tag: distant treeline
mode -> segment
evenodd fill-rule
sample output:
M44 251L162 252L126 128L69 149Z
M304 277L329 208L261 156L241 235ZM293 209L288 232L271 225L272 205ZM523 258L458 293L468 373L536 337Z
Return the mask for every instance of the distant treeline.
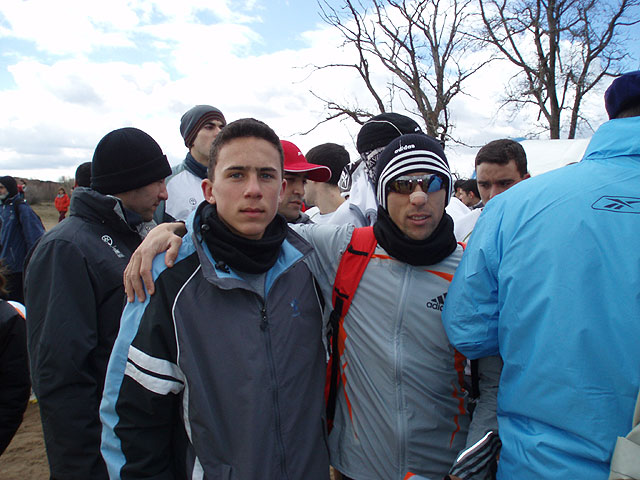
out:
M64 179L64 182L43 181L34 179L23 179L26 183L25 198L28 203L34 205L44 202L53 202L57 194L60 187L64 188L69 196L71 195L71 190L74 184L73 179ZM20 183L18 178L15 179Z

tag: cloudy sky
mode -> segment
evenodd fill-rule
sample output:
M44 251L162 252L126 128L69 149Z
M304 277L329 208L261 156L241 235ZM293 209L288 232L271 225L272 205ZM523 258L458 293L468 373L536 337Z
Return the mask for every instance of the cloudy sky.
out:
M360 126L351 121L331 121L307 135L300 135L326 116L323 104L309 92L338 101L368 102L357 79L348 70L314 72L311 66L348 60L353 53L342 48L339 33L322 21L314 0L181 0L111 0L104 2L89 0L1 0L0 13L0 174L52 180L73 175L78 164L90 160L96 144L108 131L129 125L143 129L156 139L174 165L182 161L186 152L179 130L180 116L195 104L210 104L222 109L228 121L249 116L264 120L282 137L296 143L304 153L316 144L331 141L342 144L355 154L354 139ZM465 86L465 96L460 96L450 105L457 138L469 145L481 145L494 138L523 136L531 130L532 117L524 115L514 119L496 110L511 68L506 64L492 64ZM607 81L585 104L583 112L595 128L606 119L601 97ZM470 151L460 147L450 147L447 151L454 169L465 175L472 171ZM385 72L379 71L376 76L383 81ZM590 136L588 128L580 136Z

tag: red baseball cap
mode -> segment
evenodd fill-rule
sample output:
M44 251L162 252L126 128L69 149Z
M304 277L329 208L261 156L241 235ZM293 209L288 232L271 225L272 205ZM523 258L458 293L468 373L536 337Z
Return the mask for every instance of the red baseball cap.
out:
M312 164L308 162L305 157L297 146L291 142L285 140L281 140L282 147L284 152L284 171L292 173L307 173L307 178L313 181L322 182L328 181L331 177L331 170L327 167L323 165Z

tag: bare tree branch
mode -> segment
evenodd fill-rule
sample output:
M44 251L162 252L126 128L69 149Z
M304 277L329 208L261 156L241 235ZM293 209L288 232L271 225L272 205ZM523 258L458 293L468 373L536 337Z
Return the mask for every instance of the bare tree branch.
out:
M450 139L452 126L449 111L450 102L462 91L464 82L486 64L489 60L470 65L467 56L473 51L475 39L465 33L465 28L470 26L472 0L369 0L366 7L358 0L345 0L339 11L324 0L320 4L321 16L325 22L339 30L344 38L343 46L354 47L358 56L357 64L336 63L315 68L350 68L356 70L377 108L376 114L385 112L387 107L392 107L395 101L404 102L410 112L422 118L427 133L442 140ZM373 113L324 99L324 103L329 114L321 123L337 118L352 118L360 123ZM372 65L380 65L392 75L385 86L377 85L372 73ZM395 93L400 94L396 101Z
M550 138L560 138L561 131L566 130L568 138L575 138L579 122L585 123L580 111L583 98L606 76L616 75L621 67L621 62L629 56L621 47L621 28L638 23L637 12L640 0L614 0L610 1L594 0L477 0L484 26L484 40L521 70L516 80L511 83L505 102L519 109L533 102L538 110L540 118L544 117ZM570 117L568 127L561 122L563 112L568 112Z

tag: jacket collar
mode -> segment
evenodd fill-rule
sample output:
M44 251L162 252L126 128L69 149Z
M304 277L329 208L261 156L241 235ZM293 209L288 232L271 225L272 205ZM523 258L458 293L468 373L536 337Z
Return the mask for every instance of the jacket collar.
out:
M631 117L629 118L613 119L601 125L594 134L586 150L583 160L607 159L611 159L615 157L640 157L640 147L637 141L638 132L640 131L640 117Z
M78 216L97 223L106 223L111 228L120 232L134 232L139 234L137 227L142 223L142 218L138 215L124 208L121 200L116 197L109 195L105 195L86 187L79 187L75 189L71 198L70 209L70 216Z
M188 233L184 238L193 244L194 248L198 255L204 277L210 282L223 289L241 288L253 291L249 285L242 277L242 272L236 272L227 266L219 266L204 242L200 233L201 218L199 213L202 208L199 207L191 213L186 223ZM265 292L269 291L276 279L313 252L313 247L300 236L289 228L276 263L265 275Z

